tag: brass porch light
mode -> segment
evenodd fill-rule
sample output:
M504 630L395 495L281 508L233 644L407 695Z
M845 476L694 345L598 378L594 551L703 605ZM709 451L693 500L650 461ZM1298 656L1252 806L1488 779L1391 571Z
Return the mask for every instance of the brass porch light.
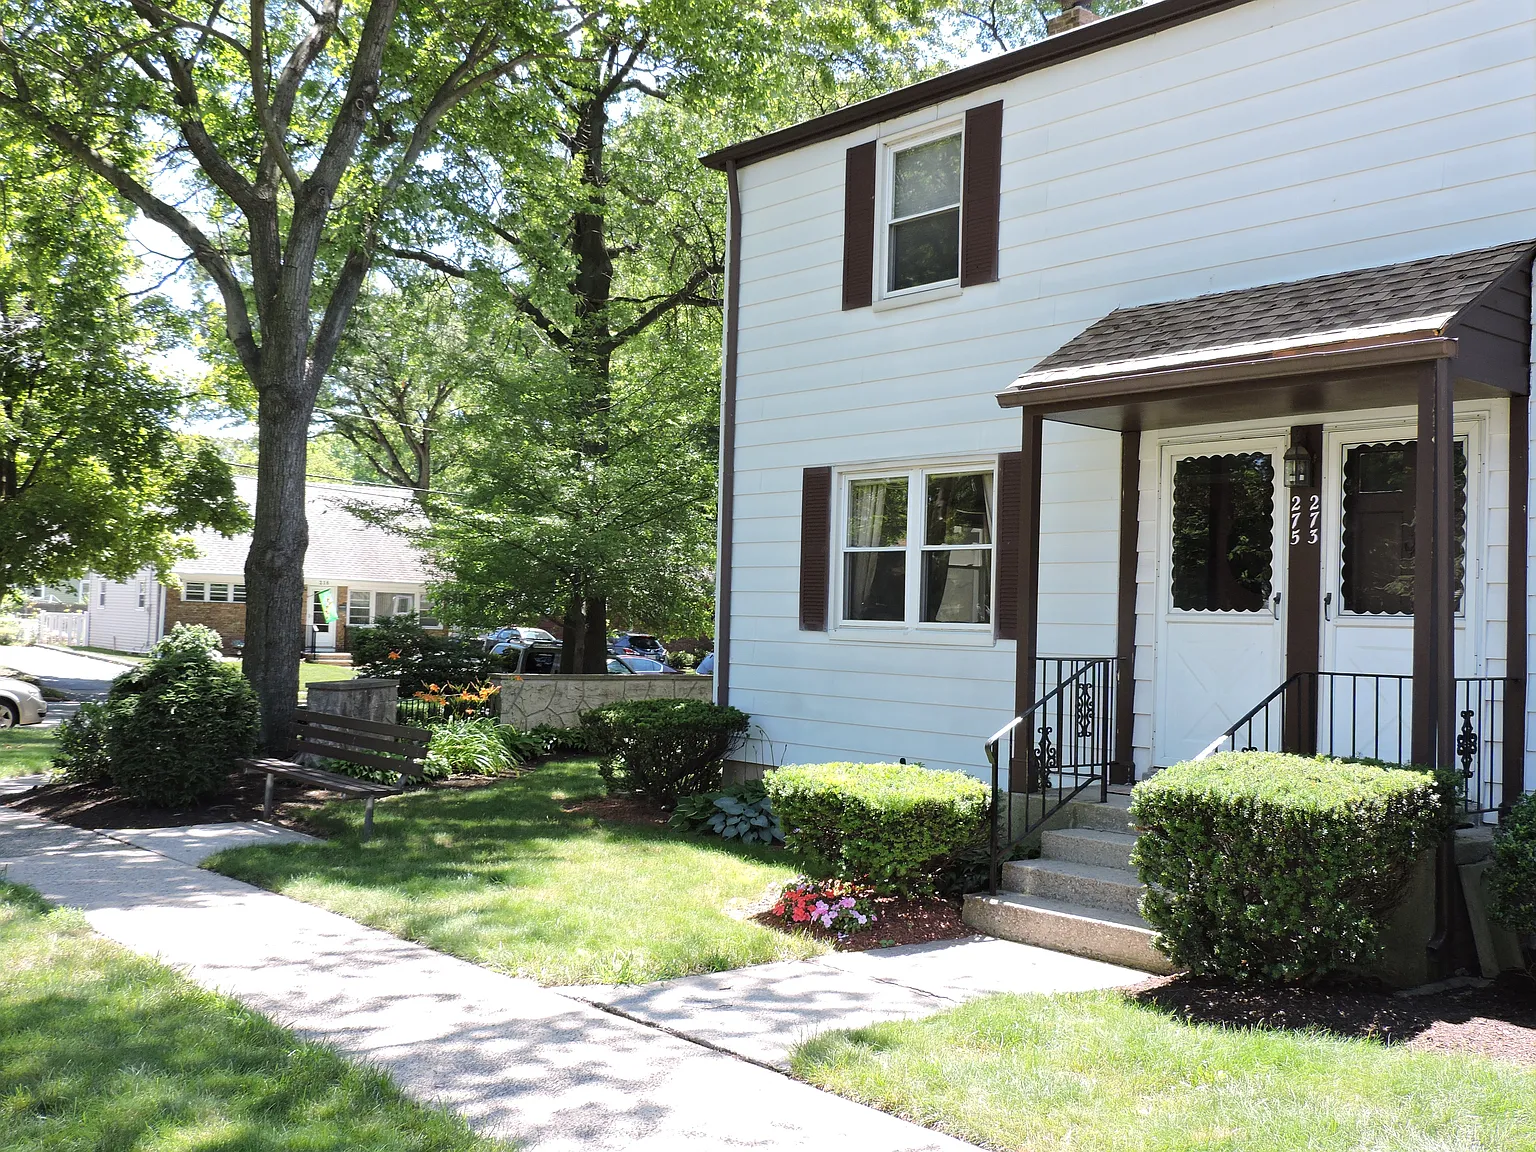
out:
M1297 444L1290 447L1283 457L1285 484L1286 488L1310 488L1314 486L1314 458L1305 446Z

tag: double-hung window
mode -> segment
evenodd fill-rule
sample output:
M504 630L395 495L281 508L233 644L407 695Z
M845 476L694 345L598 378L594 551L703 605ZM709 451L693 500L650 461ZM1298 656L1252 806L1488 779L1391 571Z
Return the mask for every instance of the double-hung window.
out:
M347 614L347 625L352 626L366 626L371 625L373 621L372 613L373 593L367 590L357 589L350 589L348 593Z
M887 294L945 285L959 281L963 136L959 132L906 147L892 147L888 154L887 249Z
M849 475L844 481L840 536L841 620L847 624L896 623L907 625L989 626L992 621L995 485L992 468L931 467L896 471L882 475Z

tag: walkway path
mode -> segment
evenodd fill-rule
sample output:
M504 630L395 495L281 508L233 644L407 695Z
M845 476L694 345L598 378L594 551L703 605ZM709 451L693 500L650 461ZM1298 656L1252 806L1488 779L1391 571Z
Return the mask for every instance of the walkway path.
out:
M727 1149L910 1152L957 1152L970 1146L820 1091L760 1067L520 980L509 978L368 928L332 913L210 873L158 853L0 807L0 866L9 880L31 885L52 901L81 908L96 931L141 953L157 957L304 1035L387 1069L411 1096L452 1106L484 1134L515 1139L531 1152L665 1152Z

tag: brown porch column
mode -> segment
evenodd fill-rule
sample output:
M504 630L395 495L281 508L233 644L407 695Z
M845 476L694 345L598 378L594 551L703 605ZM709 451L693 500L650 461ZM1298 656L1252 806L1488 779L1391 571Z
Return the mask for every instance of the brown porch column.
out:
M1503 720L1502 811L1506 811L1524 791L1528 654L1528 504L1529 482L1529 396L1513 394L1510 399L1508 570L1507 655L1507 681Z
M1017 619L1016 691L1015 714L1022 715L1036 700L1036 664L1038 645L1039 554L1043 421L1039 415L1026 411L1024 415L1020 465L1021 474ZM1021 747L1030 744L1027 735L1020 735Z
M1121 474L1117 606L1117 624L1114 755L1110 771L1110 783L1127 784L1134 780L1135 609L1139 515L1140 433L1138 429L1121 432Z
M1421 376L1418 403L1418 431L1416 449L1413 682L1411 759L1417 764L1449 766L1453 763L1455 730L1454 639L1454 548L1453 515L1454 472L1453 389L1450 360L1440 359Z

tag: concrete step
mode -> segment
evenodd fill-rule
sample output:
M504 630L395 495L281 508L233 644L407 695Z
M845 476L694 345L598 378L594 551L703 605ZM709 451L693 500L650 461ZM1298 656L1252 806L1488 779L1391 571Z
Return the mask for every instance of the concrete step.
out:
M1043 858L1097 865L1131 871L1130 855L1138 837L1132 833L1073 827L1075 828L1043 831L1041 841L1041 854Z
M995 896L976 894L965 897L963 917L966 924L982 932L1009 940L1161 974L1172 973L1172 965L1151 943L1155 933L1139 916L1013 892L1003 892Z
M1093 908L1137 914L1143 887L1136 874L1125 869L1092 864L1042 858L1037 860L1009 861L1002 866L1001 887L1005 890Z
M1101 831L1129 833L1133 827L1127 809L1129 797L1112 795L1107 803L1077 801L1071 805L1072 827Z

